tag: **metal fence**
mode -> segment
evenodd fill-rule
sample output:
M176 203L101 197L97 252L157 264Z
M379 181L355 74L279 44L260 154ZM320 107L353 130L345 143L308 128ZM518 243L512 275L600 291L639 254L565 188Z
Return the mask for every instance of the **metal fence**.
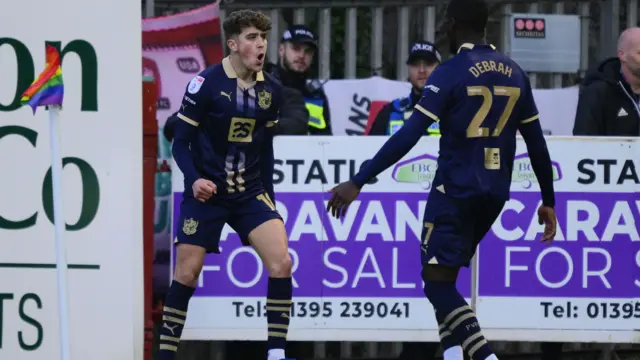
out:
M327 2L314 1L294 1L272 0L268 1L242 0L222 1L221 16L236 9L253 8L267 13L273 21L273 30L270 35L268 58L277 59L277 47L283 30L289 23L305 23L317 32L320 42L316 64L318 78L359 78L376 75L403 80L407 77L405 58L411 41L422 39L436 42L446 55L446 47L439 30L446 3L442 0L423 1L415 0L370 0L332 1L327 8ZM531 74L532 85L539 88L555 88L574 85L591 64L602 58L615 55L617 38L621 30L630 26L638 26L638 0L572 1L497 1L490 1L492 12L487 32L487 40L502 49L509 49L509 39L507 30L509 13L576 14L580 16L582 29L581 46L581 65L578 73L564 74ZM145 0L144 9L148 16L168 14L187 10L204 4L203 2L182 0Z

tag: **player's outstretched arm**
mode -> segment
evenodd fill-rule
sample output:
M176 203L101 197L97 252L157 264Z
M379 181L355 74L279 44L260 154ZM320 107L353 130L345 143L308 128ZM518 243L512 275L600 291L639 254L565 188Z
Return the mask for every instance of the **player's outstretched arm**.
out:
M354 184L360 188L366 184L366 183L397 162L410 151L424 134L425 129L433 123L432 119L428 117L420 111L414 111L410 117L399 131L392 135L375 155L351 180Z
M398 161L412 149L424 133L424 130L434 121L419 111L415 111L401 129L389 138L373 159L366 164L351 180L340 184L331 190L332 196L327 205L327 211L337 218L344 216L350 203L356 198L364 184Z
M439 121L441 115L446 112L446 106L451 90L451 69L441 64L430 76L423 91L423 96L416 105L412 114L400 130L390 137L377 153L350 181L340 184L331 190L333 194L327 205L327 210L335 217L344 216L350 203L356 198L362 187L372 179L397 162L411 150L422 136L427 128L435 121Z
M359 189L370 180L398 161L411 150L433 122L440 121L440 116L444 113L451 89L451 69L445 65L439 65L430 76L423 90L423 96L415 106L412 114L400 130L391 136L370 162L361 169L351 180Z
M440 65L430 76L423 91L423 96L415 107L413 113L400 130L390 137L384 145L370 161L366 163L358 173L352 177L350 181L340 184L331 190L333 194L327 205L327 210L335 217L344 216L350 203L356 198L362 187L372 179L397 162L411 150L422 136L427 128L434 122L439 120L441 114L445 112L445 107L449 94L451 79L451 75L446 66Z

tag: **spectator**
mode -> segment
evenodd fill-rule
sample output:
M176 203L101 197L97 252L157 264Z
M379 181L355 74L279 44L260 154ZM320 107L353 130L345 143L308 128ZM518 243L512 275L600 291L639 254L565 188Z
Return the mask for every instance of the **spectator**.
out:
M399 130L411 114L415 105L421 97L423 89L430 74L441 61L441 56L434 44L426 41L416 42L412 47L407 60L408 70L408 80L412 86L411 93L406 97L396 99L383 107L377 115L367 135L392 135ZM425 135L431 135L440 136L439 123L434 123L430 128L425 130Z
M311 135L332 135L329 106L326 96L322 87L323 83L317 80L309 80L309 73L317 48L316 37L310 29L303 25L294 25L285 30L279 49L279 55L278 64L270 66L270 72L281 81L285 87L296 89L302 93L308 112L307 127L307 133Z
M575 135L598 136L640 136L640 27L626 29L619 37L617 57L607 59L588 72L581 86L573 133Z
M590 70L582 81L573 132L574 136L640 136L640 27L626 29L619 37L618 44L617 56L605 60ZM563 342L547 342L541 344L542 360L556 360L561 358Z

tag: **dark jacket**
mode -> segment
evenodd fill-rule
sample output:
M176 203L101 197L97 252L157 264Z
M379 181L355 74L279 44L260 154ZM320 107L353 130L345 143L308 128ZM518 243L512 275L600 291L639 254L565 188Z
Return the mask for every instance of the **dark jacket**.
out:
M308 120L309 114L305 105L305 100L301 92L295 89L283 86L282 93L283 101L279 116L279 120L275 129L275 133L279 135L306 135L308 130Z
M265 70L269 72L280 81L285 88L290 88L295 89L301 92L304 99L307 110L307 121L308 127L307 132L311 135L332 135L331 121L330 116L330 111L327 97L322 86L324 83L317 81L308 81L306 74L300 74L285 70L278 65L272 64L268 64ZM311 116L309 109L319 105L322 106L322 117L324 121L322 126L313 126Z
M640 136L640 106L638 102L639 96L633 93L630 87L621 74L620 60L616 58L609 58L588 71L581 85L578 104L573 132L574 135L597 136Z

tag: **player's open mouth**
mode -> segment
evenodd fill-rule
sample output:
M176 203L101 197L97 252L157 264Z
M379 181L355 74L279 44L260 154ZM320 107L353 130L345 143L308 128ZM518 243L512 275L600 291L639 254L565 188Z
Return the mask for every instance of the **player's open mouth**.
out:
M258 54L257 58L259 64L260 62L260 65L263 61L265 54L263 53L259 54Z

